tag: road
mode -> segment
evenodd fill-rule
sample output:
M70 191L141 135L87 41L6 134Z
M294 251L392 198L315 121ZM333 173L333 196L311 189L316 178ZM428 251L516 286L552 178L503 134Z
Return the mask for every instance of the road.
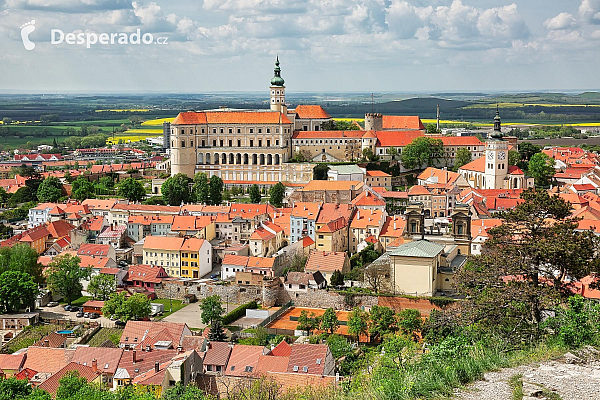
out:
M186 323L190 328L196 328L203 329L207 326L201 322L201 314L199 304L198 302L189 304L181 309L168 316L163 319L163 321L170 322Z
M71 312L63 310L64 305L59 305L54 307L44 307L39 309L41 318L46 319L60 319L73 321L79 323L94 321L100 323L104 327L115 327L114 322L109 319L101 315L99 319L81 318L76 317L77 312Z

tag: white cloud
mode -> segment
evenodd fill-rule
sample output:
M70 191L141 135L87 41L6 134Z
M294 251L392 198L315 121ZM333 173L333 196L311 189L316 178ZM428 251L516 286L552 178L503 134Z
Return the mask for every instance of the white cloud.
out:
M582 0L581 4L579 8L579 13L584 21L593 24L600 24L600 0Z
M546 20L543 25L546 29L553 30L562 30L570 28L576 25L576 20L572 14L566 12L562 12L555 17Z
M84 13L92 11L104 10L131 9L131 0L5 0L5 7L12 9L39 10L44 11L70 13Z

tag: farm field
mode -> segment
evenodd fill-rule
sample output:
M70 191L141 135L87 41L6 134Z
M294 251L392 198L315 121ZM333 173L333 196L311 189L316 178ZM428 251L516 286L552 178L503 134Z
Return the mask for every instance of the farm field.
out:
M546 107L550 108L565 107L600 107L600 105L594 104L563 104L541 103L515 103L501 102L499 103L495 103L475 104L463 107L465 109L495 109L498 104L498 108L511 108L534 107Z
M140 125L145 126L163 126L161 125L165 122L169 122L171 123L174 121L175 117L169 117L171 118L166 118L154 119L145 121Z

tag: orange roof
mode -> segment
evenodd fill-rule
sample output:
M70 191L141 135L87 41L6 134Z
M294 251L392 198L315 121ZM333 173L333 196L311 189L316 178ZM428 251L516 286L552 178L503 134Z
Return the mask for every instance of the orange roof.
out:
M315 220L317 220L321 205L321 203L297 202L295 202L291 212L291 216L301 218L305 218Z
M467 164L466 164L459 168L459 170L463 170L479 172L485 172L485 157L481 157L477 159Z
M254 231L250 237L250 240L259 240L263 241L268 240L275 238L275 234L272 233L261 227L259 227Z
M248 268L261 268L272 269L274 265L275 258L259 257L248 257L247 269Z
M48 223L46 227L50 233L53 238L58 238L63 237L69 235L69 232L75 228L73 225L63 220L59 220L52 222Z
M47 347L54 348L65 347L64 345L67 339L66 336L61 335L55 332L51 332L51 333L39 340L37 343L33 344L33 346L42 347Z
M383 224L385 215L383 210L377 209L375 210L358 210L355 215L351 223L351 228L356 229L363 229L369 226L379 226Z
M327 233L336 232L348 226L348 224L347 220L343 217L339 217L338 219L329 222L317 230L318 233Z
M163 267L159 266L145 265L130 265L126 281L139 281L153 283L158 283L162 282L162 279L168 277Z
M289 356L286 357L282 356L275 356L268 354L270 355L260 355L258 361L257 365L254 372L259 375L269 372L286 372L288 366L289 360Z
M279 344L272 349L269 354L270 356L285 357L289 357L291 354L291 346L284 340L282 340Z
M446 146L483 146L484 144L480 139L475 136L441 136L437 137L436 135L432 138L441 139L445 147Z
M305 271L320 271L333 272L336 270L342 271L347 257L346 252L329 252L312 250L309 256L305 267Z
M55 348L38 347L30 346L27 351L27 357L23 368L29 368L39 372L50 373L54 373L58 371L69 363L70 363L75 353L75 349Z
M7 370L20 370L23 365L24 361L25 361L26 353L19 354L0 354L0 370L6 371Z
M301 239L303 243L303 247L305 248L310 246L314 244L315 242L313 239L308 236L306 236Z
M300 119L328 119L332 117L319 105L297 105L294 111Z
M406 221L400 216L394 216L392 217L388 216L381 230L380 237L384 236L385 237L389 236L390 237L398 237L402 236L405 227Z
M292 373L303 374L322 375L324 374L325 362L327 355L331 353L327 344L294 344L293 343L287 372Z
M109 251L111 246L109 245L96 244L88 243L83 243L79 248L76 255L82 256L80 255L97 256L104 257L108 256Z
M427 188L421 185L414 185L409 189L408 194L409 196L422 195L430 195L431 193Z
M201 247L204 245L205 241L204 239L194 238L186 238L183 243L181 247L181 251L187 251L196 252L200 251Z
M455 181L461 176L458 173L446 170L444 170L432 167L427 167L422 173L418 175L418 179L423 181L427 180L431 178L437 178L437 184L447 184Z
M264 355L266 351L265 347L261 346L243 345L236 344L233 348L225 371L225 375L232 376L250 376L255 374L255 370L258 364L259 356Z
M324 139L347 138L353 138L358 139L364 137L365 131L354 130L352 131L295 131L292 136L292 139Z
M98 370L102 372L113 374L115 373L119 362L123 354L124 350L120 348L89 347L77 347L72 361L89 366L92 366L92 361L95 359L97 363Z
M101 269L105 268L108 263L110 259L106 257L95 257L84 255L79 255L80 260L80 268L92 268Z
M82 205L86 205L88 208L93 210L96 209L109 210L114 206L117 201L116 199L101 200L99 199L87 199L82 202Z
M230 254L225 254L225 255L222 261L222 265L230 265L243 266L245 267L248 263L248 258L250 257L245 256L241 256Z
M351 217L354 210L353 206L349 204L342 204L324 203L321 208L319 215L316 222L318 224L330 222L338 219L343 216L348 222Z
M159 339L167 337L174 339L173 347L177 347L183 339L183 333L187 326L186 323L142 321L130 321L127 322L119 342L122 344L137 345L143 342L148 345L152 345Z
M192 231L202 229L206 227L211 224L213 220L211 216L184 216L182 215L178 216L173 216L171 231Z
M279 112L269 111L208 111L206 112L182 112L176 117L172 124L177 125L217 124L292 124L286 115Z
M391 175L379 170L372 170L370 171L366 171L366 176L379 177L391 177Z
M181 249L184 239L176 237L150 236L145 236L144 242L143 249L151 249L173 251L177 251Z
M420 131L416 130L410 130L406 131L376 131L377 138L377 142L376 146L383 147L404 147L411 143L415 139L419 137L423 137L424 133Z
M492 228L502 225L502 220L495 218L486 219L471 220L471 235L473 239L479 236L488 236L487 231Z
M371 206L383 207L386 205L385 201L378 196L374 194L367 190L363 192L352 201L352 204L357 207L373 207Z
M424 130L425 128L422 122L418 116L403 116L383 115L382 118L383 129L399 129L420 130Z

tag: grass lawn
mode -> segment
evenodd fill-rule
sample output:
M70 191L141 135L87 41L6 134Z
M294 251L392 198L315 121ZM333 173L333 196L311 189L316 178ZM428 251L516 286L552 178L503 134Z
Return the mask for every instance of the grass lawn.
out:
M82 296L78 298L73 300L71 304L71 305L80 307L83 306L84 303L91 299L91 297L89 296ZM66 300L64 299L62 300L61 300L60 304L67 304Z
M121 336L123 332L123 329L115 328L102 328L86 343L91 347L98 347L106 341L109 340L118 346Z
M174 300L164 299L156 299L151 301L151 303L156 303L165 305L164 306L164 311L163 315L156 319L161 319L170 315L186 306L188 304L183 304L181 300L177 300L173 299ZM172 300L172 312L169 312L171 302Z

